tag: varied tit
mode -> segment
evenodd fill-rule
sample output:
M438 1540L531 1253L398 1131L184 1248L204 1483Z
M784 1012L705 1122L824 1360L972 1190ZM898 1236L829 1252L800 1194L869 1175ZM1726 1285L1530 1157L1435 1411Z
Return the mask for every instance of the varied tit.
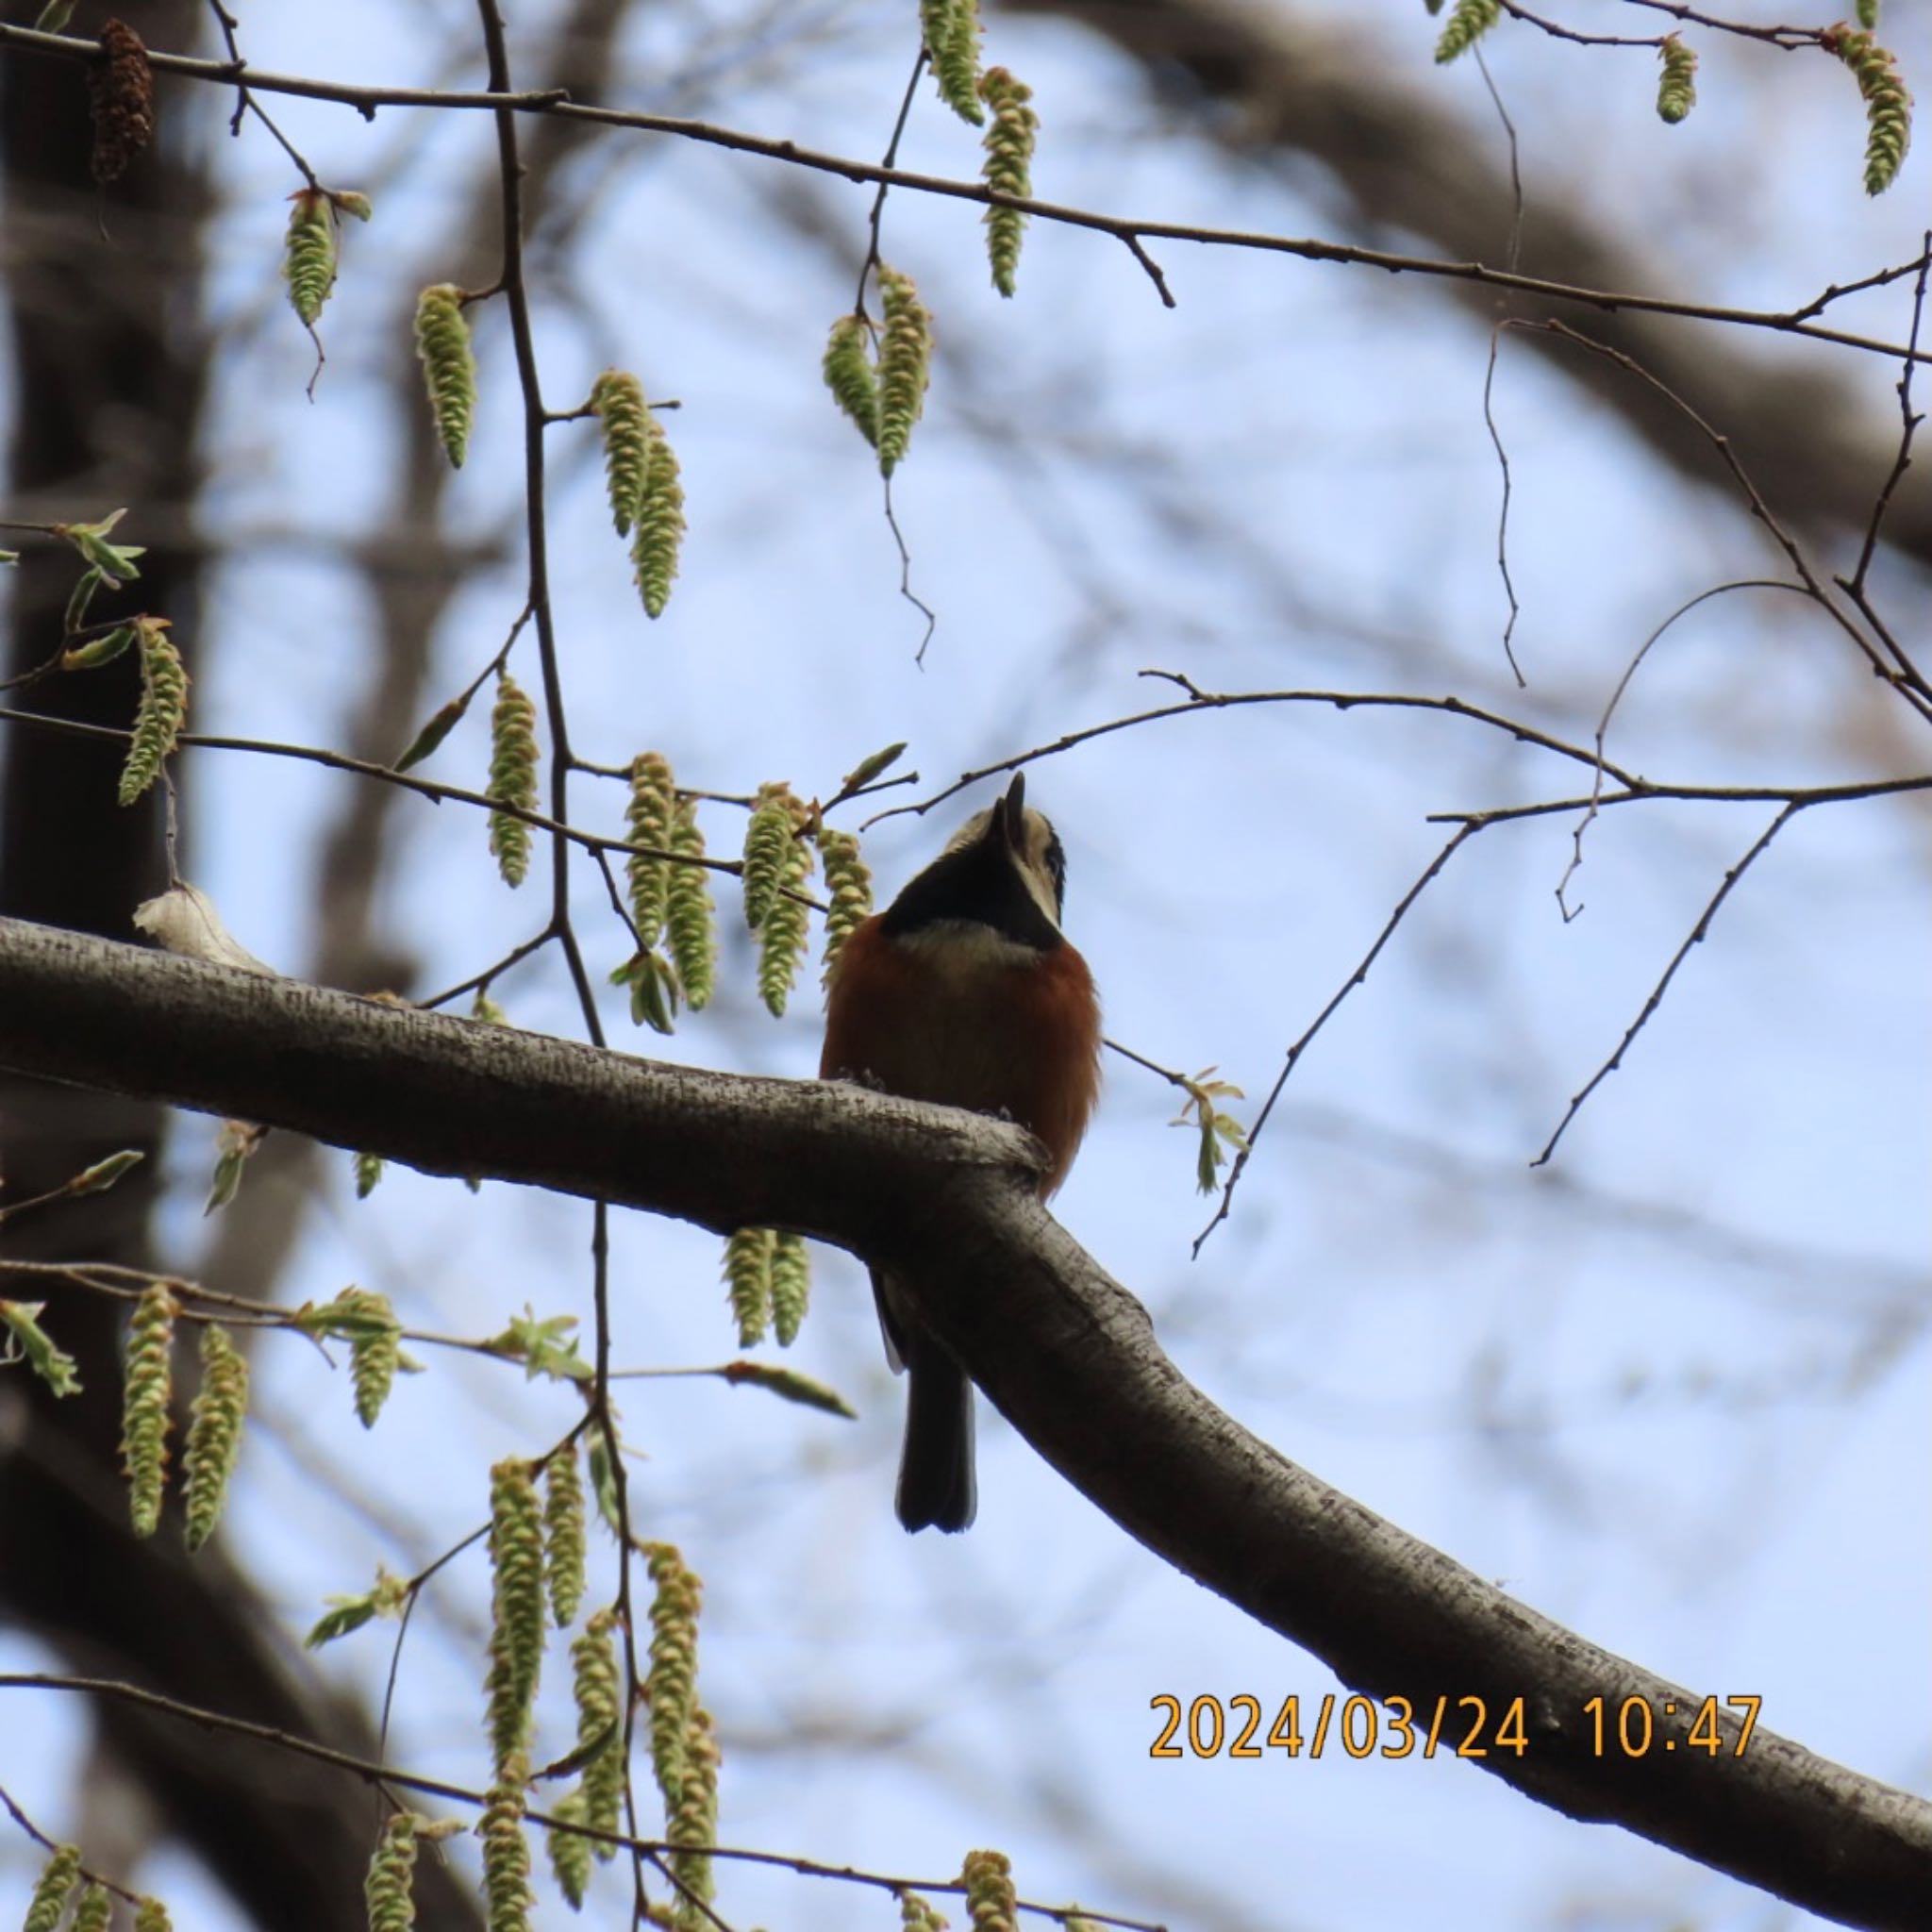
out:
M1016 776L1002 800L971 819L885 910L859 924L840 953L829 982L821 1077L854 1079L902 1096L1004 1116L1034 1133L1049 1155L1040 1191L1049 1197L1064 1179L1086 1128L1099 1083L1100 1013L1087 963L1059 931L1065 871L1062 845L1046 818L1024 807L1024 776ZM891 1363L908 1374L908 1415L896 1496L897 1516L907 1529L964 1530L974 1519L974 1397L970 1380L891 1277L874 1271L873 1283Z

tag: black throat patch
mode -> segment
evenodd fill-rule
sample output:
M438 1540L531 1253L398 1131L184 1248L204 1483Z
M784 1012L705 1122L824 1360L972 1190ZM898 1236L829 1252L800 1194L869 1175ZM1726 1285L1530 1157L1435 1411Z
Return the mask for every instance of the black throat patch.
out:
M881 928L888 937L903 939L943 921L965 921L981 924L1012 941L1047 953L1064 942L1061 935L1033 897L1009 854L995 841L980 840L965 849L942 856L907 885L882 917Z

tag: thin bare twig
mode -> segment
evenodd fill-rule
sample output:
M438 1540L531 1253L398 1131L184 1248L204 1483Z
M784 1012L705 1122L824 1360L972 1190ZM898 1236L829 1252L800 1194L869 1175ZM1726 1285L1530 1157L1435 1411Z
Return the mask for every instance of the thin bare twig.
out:
M1417 900L1465 842L1483 827L1465 824L1454 834L1398 903L1366 954L1299 1038L1289 1047L1281 1069L1235 1158L1213 1216L1195 1238L1191 1252L1196 1257L1215 1227L1229 1217L1233 1196L1257 1141L1288 1081L1305 1051L1355 988L1363 983L1374 963Z
M1559 1141L1589 1097L1610 1074L1618 1070L1627 1050L1657 1009L1674 975L1693 947L1706 938L1716 913L1736 884L1804 805L1796 800L1787 803L1737 864L1727 872L1695 924L1675 954L1614 1051L1578 1092L1573 1096L1560 1122L1530 1166L1541 1167L1550 1160Z

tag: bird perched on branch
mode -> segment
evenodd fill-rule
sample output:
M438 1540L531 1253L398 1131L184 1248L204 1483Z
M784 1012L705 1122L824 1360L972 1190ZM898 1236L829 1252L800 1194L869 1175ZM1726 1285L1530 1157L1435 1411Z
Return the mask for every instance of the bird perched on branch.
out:
M1087 962L1059 931L1065 872L1063 849L1048 820L1024 806L1024 776L1016 776L1003 798L970 820L884 911L862 922L841 951L829 983L821 1077L856 1079L905 1097L1005 1116L1036 1135L1050 1157L1040 1188L1049 1197L1065 1177L1088 1124L1099 1083L1100 1014ZM973 1388L963 1370L921 1319L915 1303L892 1278L875 1270L872 1276L890 1361L908 1376L907 1424L896 1494L896 1512L906 1529L964 1530L975 1516Z

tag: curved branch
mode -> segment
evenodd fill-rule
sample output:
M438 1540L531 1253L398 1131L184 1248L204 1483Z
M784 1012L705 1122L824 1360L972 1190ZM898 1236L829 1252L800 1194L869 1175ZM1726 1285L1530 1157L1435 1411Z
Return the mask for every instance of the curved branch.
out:
M839 1243L916 1283L926 1317L1023 1437L1148 1549L1327 1662L1346 1683L1426 1714L1446 1703L1445 1744L1479 1697L1493 1726L1482 1768L1573 1817L1614 1823L1831 1919L1890 1932L1920 1925L1932 1886L1932 1805L1846 1770L1759 1727L1740 1754L1735 1715L1721 1714L1722 1754L1596 1755L1587 1705L1639 1698L1686 1729L1704 1694L1664 1682L1557 1625L1301 1470L1208 1401L1161 1352L1144 1309L1055 1224L1034 1195L1034 1149L1012 1126L843 1086L737 1076L643 1061L552 1038L415 1012L12 921L0 921L0 1067L270 1123L447 1174L482 1174L726 1228L774 1224ZM1494 1724L1521 1699L1525 1744L1520 1753L1494 1746Z

